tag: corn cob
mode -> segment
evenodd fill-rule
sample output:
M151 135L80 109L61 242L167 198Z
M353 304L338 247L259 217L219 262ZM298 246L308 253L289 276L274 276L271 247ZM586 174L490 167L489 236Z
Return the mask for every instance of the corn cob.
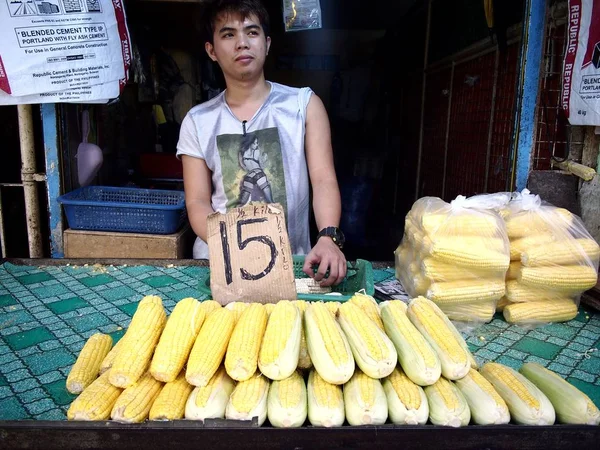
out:
M345 420L345 411L342 387L327 382L320 376L316 370L312 369L309 374L308 383L307 382L308 416L309 421L313 426L332 427L341 426Z
M237 323L241 315L246 308L248 308L249 304L250 303L242 302L232 302L228 304L224 307L234 312L234 323L238 324Z
M494 387L498 393L505 401L509 409L511 417L516 423L526 425L552 425L555 421L555 411L549 399L535 385L522 375L510 367L497 363L488 362L482 368L480 372Z
M307 392L304 380L298 372L294 372L292 375L284 379L272 382L269 388L267 403L267 415L271 425L278 428L299 427L303 425L307 417Z
M201 303L196 299L189 297L181 300L176 304L166 323L164 330L156 347L150 366L150 372L157 380L168 383L175 380L188 359L191 350L205 318L205 312L201 307Z
M201 302L201 308L205 313L205 317L206 317L212 312L217 309L221 309L221 305L216 301L212 300L205 300Z
M462 280L445 282L437 282L432 284L427 291L427 298L435 302L438 306L445 305L453 305L478 302L495 301L501 298L505 293L505 280L503 278L499 279Z
M471 416L469 406L464 396L454 383L441 376L440 379L434 384L424 388L425 393L428 400L429 408L429 417L432 424L437 425L455 427L465 426L469 424Z
M415 230L414 232L411 232L407 235L409 244L411 245L415 252L421 252L425 254L429 254L431 252L432 242L429 236L428 236L419 230Z
M390 375L383 380L383 387L386 394L389 416L390 420L393 424L422 425L427 422L429 415L429 410L427 398L422 387L416 384L408 378L402 369L396 368Z
M66 383L66 387L69 392L73 394L79 394L97 378L99 373L101 364L111 349L112 344L112 340L111 336L101 333L95 333L85 343L69 373Z
M224 419L226 407L232 392L235 386L235 382L227 375L225 368L222 365L210 380L206 386L194 388L187 401L185 411L185 418L193 420L202 420L216 418Z
M295 278L295 284L296 292L299 294L326 294L331 292L332 288L329 286L321 286L321 282L309 277L305 277L301 278Z
M517 303L524 302L541 301L564 298L565 294L548 289L533 287L523 284L516 280L511 280L506 282L506 298L511 302Z
M500 271L492 271L482 270L475 268L466 268L443 262L431 257L427 257L422 261L421 266L422 274L428 279L433 282L445 282L463 280L471 280L501 278L504 276L504 272Z
M447 305L443 304L438 305L450 320L456 321L473 322L482 322L486 323L492 320L496 311L496 301L491 301L487 301L465 304L451 304Z
M460 389L468 404L471 414L474 423L480 425L505 424L509 423L510 419L510 414L507 406L505 402L488 380L483 377L477 370L470 369L469 373L461 379L455 381L455 385Z
M353 303L357 306L364 311L365 315L369 318L383 331L384 329L383 323L381 319L380 314L379 308L376 300L372 296L358 292L353 295L348 301L349 303Z
M269 318L271 314L274 309L276 304L274 303L268 303L264 304L265 309L267 313L267 315Z
M266 310L262 304L258 303L253 303L243 311L231 335L225 357L225 367L230 377L235 380L242 381L250 379L256 371L258 362L258 356L265 331L267 322L267 315Z
M219 308L209 315L202 327L194 343L187 363L186 372L186 379L191 385L202 387L207 386L212 377L216 373L224 358L234 327L234 312L226 308Z
M441 366L441 372L443 376L450 380L460 379L467 374L470 367L469 352L464 339L458 332L456 328L435 303L423 297L418 297L410 301L407 311L407 315L410 320L422 334L436 352L440 360Z
M120 349L124 344L125 340L122 336L117 342L110 350L109 352L102 361L99 370L99 374L102 374L107 371L111 368L118 353Z
M269 388L269 380L259 372L247 379L238 383L234 389L227 404L225 414L226 419L251 421L253 417L258 417L258 426L260 426L265 422L267 415L267 400Z
M386 395L380 380L372 378L368 376L360 370L357 369L349 381L345 384L343 389L345 410L346 419L350 425L380 425L386 422L388 415L388 408Z
M430 287L431 283L427 278L422 275L423 274L418 273L412 277L412 282L414 289L415 295L425 295Z
M135 384L125 389L118 398L113 407L111 413L111 418L117 422L128 423L140 423L148 418L151 407L163 388L164 383L157 380L147 371Z
M110 418L110 414L113 406L123 390L114 386L109 381L109 372L104 372L83 391L71 404L67 412L67 420L88 421L106 420Z
M161 298L157 296L145 296L140 302L128 328L123 338L125 342L116 357L109 373L109 379L112 384L118 387L125 388L134 385L143 374L151 360L155 348L165 325L166 315Z
M334 316L337 315L338 310L341 305L341 303L336 301L326 301L324 303L327 308Z
M421 222L422 228L428 235L443 235L454 236L459 235L488 236L492 236L503 231L503 226L499 218L491 214L454 214L452 215L440 213L431 213L422 215Z
M381 303L380 307L386 333L394 344L397 351L399 363L410 380L421 386L433 384L441 376L441 365L437 354L426 339L413 324L406 315L407 307L401 300L392 300Z
M521 262L519 261L511 261L507 273L506 271L505 280L509 281L512 280L516 280L521 269Z
M502 312L506 306L507 306L513 303L506 298L506 296L503 296L498 302L496 306L496 312Z
M508 246L504 250L504 241L498 238L492 239L479 238L478 245L475 244L477 241L454 237L437 240L431 245L430 255L444 262L468 268L476 268L482 270L498 272L505 272L508 268L510 261L508 253Z
M394 345L384 331L380 329L376 323L369 319L356 304L346 302L340 308L338 314L338 321L347 339L356 363L363 372L370 377L377 379L384 378L392 372L398 361L398 356Z
M573 216L568 210L561 208L553 208L542 207L539 212L529 211L523 212L509 216L505 221L507 234L511 240L512 239L554 231L565 234L573 222Z
M557 374L537 363L533 363L529 362L522 365L519 372L523 375L545 394L551 402L555 410L558 422L567 424L600 425L600 410L596 407L589 397Z
M300 311L291 301L283 300L277 303L269 317L260 348L258 359L258 366L262 373L272 380L282 380L292 375L297 368L300 348L302 321Z
M348 341L339 324L323 303L313 303L308 306L304 316L307 345L311 360L315 368L326 382L336 384L343 384L349 380L355 370L355 361Z
M531 249L547 245L558 239L554 234L544 233L524 237L516 239L510 241L510 257L511 261L521 261L522 254L530 249Z
M309 355L306 341L305 330L305 323L304 314L307 307L307 302L302 300L294 300L292 303L297 306L301 314L302 325L301 330L301 337L299 354L298 365L298 369L310 369L312 366L312 362Z
M186 381L184 371L181 371L175 380L166 383L153 403L149 413L149 420L175 420L184 418L186 402L192 391L193 387Z
M554 267L551 266L547 267L523 267L519 276L518 281L529 286L542 288L543 287L565 293L574 294L581 293L594 287L597 283L598 275L596 271L593 267L585 266L568 266Z
M591 264L596 265L600 255L600 247L593 239L585 238L568 240L560 242L553 242L546 245L530 248L523 251L521 255L522 264L529 267L559 265L587 265Z
M578 310L576 303L571 299L566 298L562 299L555 299L536 302L516 303L511 304L505 307L503 311L503 316L508 323L521 324L529 324L559 322L563 322L571 320L577 316Z

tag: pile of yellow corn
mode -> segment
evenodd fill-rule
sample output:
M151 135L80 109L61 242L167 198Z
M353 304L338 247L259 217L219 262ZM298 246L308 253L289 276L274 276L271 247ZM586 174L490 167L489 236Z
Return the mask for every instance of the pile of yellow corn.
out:
M539 205L530 209L520 209L517 202L513 208L509 208L505 217L507 233L510 241L511 264L506 276L506 295L497 306L508 322L526 325L533 325L571 320L577 315L579 295L596 285L600 247L586 230L580 219L567 210L549 205Z
M403 239L395 252L396 277L401 281L409 296L425 296L436 303L451 320L482 322L490 322L496 310L496 302L505 295L505 277L510 262L508 241L502 218L496 211L454 207L437 197L423 197L415 202L406 217Z
M93 334L84 345L67 379L67 389L78 396L68 408L68 420L109 420L137 423L147 420L208 419L256 420L260 426L268 419L273 427L300 427L307 422L314 426L375 425L390 422L396 424L438 424L450 426L508 423L511 418L517 423L550 424L556 420L566 423L599 423L600 414L589 398L552 372L531 364L523 365L522 374L500 364L487 363L480 371L462 336L435 302L419 296L406 304L399 300L378 303L369 295L357 294L345 303L282 301L269 306L256 303L223 307L211 300L200 302L192 298L180 300L168 317L159 296L147 296L142 299L125 334L114 347L110 336L100 333Z

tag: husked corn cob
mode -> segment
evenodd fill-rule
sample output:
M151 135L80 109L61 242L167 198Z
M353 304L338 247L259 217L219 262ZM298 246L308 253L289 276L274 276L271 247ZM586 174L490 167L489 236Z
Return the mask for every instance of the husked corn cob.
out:
M407 234L408 241L413 248L415 252L422 252L428 255L431 250L432 242L429 236L428 236L419 230L415 230Z
M435 302L438 306L445 305L453 305L478 302L495 301L502 297L505 293L505 280L501 278L498 279L463 280L433 283L429 288L427 292L427 298Z
M224 307L234 312L234 322L237 323L240 317L243 312L250 304L245 302L232 302L228 304Z
M101 333L95 333L85 343L69 373L66 383L66 387L69 392L73 394L79 394L97 378L99 373L100 367L102 362L109 352L112 345L112 340L111 336Z
M186 403L188 398L193 390L193 386L186 381L184 371L181 371L175 380L167 383L163 386L155 401L153 403L149 413L149 420L173 420L182 419L184 416Z
M596 425L600 425L600 411L588 396L557 374L537 363L528 362L522 365L519 371L522 374L546 395L554 407L557 419L559 423L571 424Z
M553 242L558 238L554 235L549 233L544 233L524 237L516 239L510 241L510 257L511 261L521 261L523 252L527 251L530 249L537 248L541 246L545 246Z
M347 338L337 321L324 304L316 302L309 305L304 315L306 337L309 354L314 367L325 381L335 384L344 384L349 380L355 369L355 361Z
M497 363L488 362L481 368L480 372L494 387L498 393L505 401L509 409L511 417L516 423L526 425L550 425L554 424L555 418L555 411L550 401L539 388L522 375L510 367Z
M307 302L303 300L294 300L292 303L297 306L301 314L302 325L301 328L301 337L299 355L298 364L298 368L303 370L312 368L312 362L309 355L306 341L305 330L305 323L304 314L307 307Z
M573 222L573 216L568 210L561 208L548 208L543 206L539 212L535 211L529 211L511 215L505 220L507 234L510 239L550 232L554 230L558 232L566 233Z
M99 374L102 374L107 371L111 368L113 364L118 352L124 343L124 336L118 340L116 344L115 343L109 352L102 361L99 370Z
M418 273L412 277L412 282L414 287L415 295L425 295L430 287L431 283L427 278L422 275L423 274Z
M508 247L504 249L505 241L499 238L479 238L454 237L450 238L436 239L431 246L430 255L444 262L468 268L476 268L482 270L498 272L505 272L508 268L510 261L508 253Z
M401 368L396 368L389 376L382 380L383 387L386 394L388 409L388 413L390 420L393 424L421 425L427 422L429 415L429 410L427 398L422 387L410 380Z
M583 292L595 286L597 282L598 274L594 268L587 266L565 266L555 267L549 266L547 267L523 267L519 276L518 281L529 286L542 288L543 287L561 292L574 294Z
M521 324L530 324L552 322L562 322L572 320L577 316L578 310L576 303L571 299L566 298L564 299L555 299L536 302L516 303L511 304L505 307L503 311L503 315L506 321L510 323Z
M312 426L332 427L341 426L345 420L345 411L343 394L341 386L329 383L322 378L315 369L312 369L309 374L307 386L308 410L308 418Z
M276 304L274 303L267 303L265 304L264 305L265 309L267 313L267 315L269 318L272 312L275 307Z
M496 311L496 300L488 300L486 301L464 304L440 304L438 305L450 320L470 322L482 322L486 323L492 320Z
M503 271L497 271L482 270L475 268L469 268L458 266L444 262L432 257L426 257L421 264L422 275L433 282L446 282L462 280L471 280L501 278L505 275Z
M510 422L510 414L506 403L488 380L483 377L478 371L471 369L465 377L455 381L455 385L460 389L468 404L471 414L474 423L479 425L506 424Z
M226 352L234 327L234 312L226 308L221 308L214 311L206 319L194 343L187 363L186 372L186 379L191 385L202 387L207 386L210 380L220 367Z
M341 304L340 302L334 301L326 301L328 302L324 302L324 303L329 311L335 316L337 313Z
M402 300L392 300L381 303L380 307L386 333L392 341L397 351L398 361L409 379L418 385L423 386L433 384L441 376L441 364L436 352L425 338L409 319L406 313L407 307Z
M598 259L600 258L600 247L595 240L587 238L581 238L579 239L567 240L560 242L553 242L546 245L530 248L523 251L521 255L521 261L524 266L532 267L539 266L566 265L587 265L591 263L597 264Z
M383 323L381 319L380 314L379 308L376 300L372 296L368 295L358 292L353 295L348 301L348 303L352 303L356 305L363 310L367 317L370 318L383 332L384 328Z
M307 392L304 380L298 372L293 372L292 375L284 379L271 382L269 389L267 401L267 415L271 424L275 427L282 428L295 427L299 427L303 425L307 417Z
M516 280L520 271L522 266L520 261L511 261L508 269L505 276L505 280L509 281L512 280Z
M225 367L230 377L238 381L242 381L250 379L256 371L258 362L258 357L267 323L267 315L266 310L262 304L258 303L252 303L242 313L234 329L230 339L225 357Z
M163 388L164 383L157 380L147 371L135 384L125 389L118 398L113 407L111 413L111 418L117 422L130 423L138 423L142 422L148 418L151 407Z
M357 369L349 381L345 384L343 389L345 410L346 419L350 425L380 425L386 422L388 415L388 408L386 395L380 380L372 378L368 376L360 370Z
M300 311L291 301L282 300L277 303L269 317L260 348L258 359L258 366L263 374L272 380L282 380L292 375L297 368L300 348L302 321Z
M232 392L236 384L227 374L225 369L222 365L210 380L206 386L199 386L194 389L188 398L185 409L185 418L187 419L204 421L206 419L219 418L224 419L226 407Z
M114 386L109 381L109 372L104 372L88 386L83 391L71 404L67 412L67 420L87 421L108 420L110 416L112 408L123 389Z
M310 277L304 277L302 278L295 278L295 284L296 292L299 294L326 294L331 292L332 290L331 286L321 286L321 282L314 279Z
M435 303L423 297L417 297L410 301L407 311L407 315L410 320L422 334L436 352L440 360L441 366L441 372L443 376L450 380L460 379L468 373L470 367L469 352L464 340L452 323Z
M551 289L546 289L538 287L534 287L523 284L516 280L511 280L506 282L506 298L511 302L518 303L522 302L543 301L553 299L558 299L566 297L564 293L557 292Z
M265 422L267 415L267 400L269 388L269 380L260 373L256 373L248 379L237 383L231 395L227 405L225 415L226 419L250 421L254 417L258 417L258 425L260 426Z
M397 364L398 356L393 343L383 330L373 321L357 305L350 302L347 302L341 305L338 314L338 321L347 339L356 363L364 373L373 378L378 379L388 376Z
M112 384L118 387L125 388L134 385L147 369L166 322L166 314L160 296L145 296L140 302L128 328L123 338L125 342L116 357L109 373L109 379Z
M189 297L181 300L176 304L166 323L164 330L154 352L150 367L150 372L156 379L167 383L175 380L188 359L189 354L207 314L201 307L201 303L194 298Z
M206 317L212 312L217 309L219 309L222 307L217 301L213 300L205 300L201 302L201 308L205 313L205 317Z
M496 306L496 312L502 312L506 306L507 306L513 303L506 298L506 296L503 296L498 302Z
M434 213L428 213L422 215L420 222L423 230L428 234L433 235L472 235L476 236L487 235L494 235L499 232L503 231L503 226L499 218L491 214L456 214Z
M471 417L469 406L464 396L454 383L441 376L440 379L434 384L424 388L425 393L428 400L429 408L429 417L432 424L444 426L459 427L468 425Z

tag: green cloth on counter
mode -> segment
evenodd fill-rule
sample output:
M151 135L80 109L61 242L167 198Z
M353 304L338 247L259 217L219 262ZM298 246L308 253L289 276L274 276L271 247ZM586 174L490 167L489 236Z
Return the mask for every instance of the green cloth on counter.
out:
M21 266L6 262L0 266L0 420L64 420L69 404L76 397L66 391L64 380L87 338L96 332L108 333L117 341L121 338L143 295L160 295L168 313L178 301L187 297L206 298L197 291L198 280L206 275L208 268L200 266L166 266ZM600 315L581 307L579 315L570 322L548 325L529 330L507 324L499 314L492 322L471 330L465 337L479 364L492 360L518 369L523 362L536 361L558 373L591 397L596 404L600 406ZM394 277L394 268L374 269L374 281L378 283Z

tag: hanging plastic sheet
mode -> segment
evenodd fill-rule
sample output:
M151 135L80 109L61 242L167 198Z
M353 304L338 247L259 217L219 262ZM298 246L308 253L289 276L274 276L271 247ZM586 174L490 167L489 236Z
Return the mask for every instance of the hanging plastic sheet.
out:
M283 17L286 32L293 31L316 29L322 28L322 17L320 4L320 0L283 0Z

